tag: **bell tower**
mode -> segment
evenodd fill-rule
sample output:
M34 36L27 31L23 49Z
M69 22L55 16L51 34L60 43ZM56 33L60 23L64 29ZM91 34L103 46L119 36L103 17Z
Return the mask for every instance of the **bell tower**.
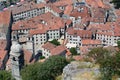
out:
M22 51L22 47L19 43L15 41L15 42L12 43L10 54L11 65L12 75L16 80L21 80L20 73L20 58Z

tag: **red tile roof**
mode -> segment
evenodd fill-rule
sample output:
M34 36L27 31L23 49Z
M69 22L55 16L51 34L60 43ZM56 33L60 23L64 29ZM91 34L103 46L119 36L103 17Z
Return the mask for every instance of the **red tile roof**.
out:
M66 23L66 25L70 25L72 22L72 20L67 20Z
M7 45L7 41L4 39L0 39L0 50L5 50L5 49Z
M56 46L53 44L49 42L46 43L41 47L48 50L51 50L55 48Z
M32 57L32 53L29 51L24 49L23 51L24 55L25 64L30 64L30 61Z
M59 8L52 4L48 4L47 7L51 7L49 8L55 12L60 13L64 12L63 11L59 9Z
M88 28L89 31L90 29L93 33L93 31L97 31L97 34L100 34L112 36L120 36L120 30L119 26L120 26L118 22L108 22L105 24L90 24Z
M53 4L58 7L60 6L64 6L73 4L73 1L71 0L61 0L57 1L54 3Z
M91 6L94 7L98 7L105 8L105 5L102 0L86 0L86 3Z
M89 39L85 39L83 40L82 41L82 45L97 45L101 44L101 41L99 40L93 40Z
M45 7L45 5L43 4L36 4L33 2L24 1L18 4L13 6L14 7L9 7L8 10L13 12L11 13L13 14L18 14L23 12L28 11L35 9L37 9Z
M73 53L69 52L71 51L67 49L66 55L69 56Z
M7 50L0 50L0 67L1 67L3 63L3 59L4 61L6 54L7 56Z
M78 7L78 9L73 9L75 10L73 11L71 11L73 12L69 15L76 18L81 17L82 18L86 18L90 17L90 14L88 13L89 11L87 7L85 6L81 6L83 7ZM77 10L80 9L82 9L81 12Z
M64 14L68 15L72 12L73 8L73 6L72 5L68 5L68 7L67 5L64 11Z
M35 29L39 27L37 26L36 26L34 22L27 20L29 21L21 21L23 20L16 22L12 25L12 30L20 30L29 29L27 30L31 29Z
M118 9L115 10L116 15L120 18L120 10Z
M1 24L8 25L10 24L11 15L11 12L7 11L2 11L4 12L0 12L0 26Z
M55 17L52 13L48 12L48 13L43 14L39 16L31 18L32 19L28 20L19 21L13 24L12 28L13 32L15 30L23 30L26 29L31 31L29 33L30 35L39 34L45 33L49 30L59 30L60 28L64 28L65 24L64 19L63 19L59 17ZM72 22L69 20L67 21L66 19L68 25L69 24ZM34 30L29 30L32 29Z
M29 32L30 36L38 34L45 34L47 31L44 29L37 29L33 30L30 30Z
M63 45L62 45L55 47L55 48L50 50L51 55L60 55L62 52L66 51L66 47Z
M117 25L114 29L114 36L119 36L120 38L120 27L118 26Z
M96 34L104 35L113 36L114 36L114 33L112 32L97 32Z
M92 36L92 32L87 30L76 30L72 28L68 28L70 29L67 29L67 33L70 35L74 35L79 36L82 38L91 38Z

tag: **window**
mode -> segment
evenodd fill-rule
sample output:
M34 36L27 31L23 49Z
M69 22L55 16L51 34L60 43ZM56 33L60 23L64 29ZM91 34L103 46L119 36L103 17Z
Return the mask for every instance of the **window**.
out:
M16 61L15 57L13 57L13 61Z
M38 41L38 39L35 40Z
M36 38L37 39L38 39L37 35Z

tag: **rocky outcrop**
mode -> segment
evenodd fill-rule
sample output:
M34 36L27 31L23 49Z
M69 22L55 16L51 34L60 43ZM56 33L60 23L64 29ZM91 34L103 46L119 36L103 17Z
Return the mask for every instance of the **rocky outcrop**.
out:
M72 62L66 66L63 70L63 79L61 80L96 80L100 77L100 73L99 68L98 66L93 64L89 62L79 62L73 61L75 62Z

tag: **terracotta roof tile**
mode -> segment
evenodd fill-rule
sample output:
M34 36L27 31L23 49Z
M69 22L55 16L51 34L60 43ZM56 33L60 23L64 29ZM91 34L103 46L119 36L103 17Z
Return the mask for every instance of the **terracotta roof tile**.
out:
M72 20L67 20L66 23L68 25L70 25L72 22Z
M35 29L33 30L32 30L29 32L31 36L32 35L35 34L44 33L49 30L59 30L60 28L64 28L65 24L64 19L63 19L59 17L54 16L52 13L48 12L49 13L46 13L36 17L34 17L28 20L22 20L14 23L12 27L13 32L15 30L21 30L28 29L26 30ZM68 25L69 24L72 22L69 20L67 21L66 19Z
M53 44L49 42L46 43L41 47L48 50L54 49L56 46Z
M30 64L30 61L32 57L32 53L31 52L27 50L23 50L24 56L25 64Z
M13 12L12 13L12 14L16 14L21 13L27 11L28 11L39 8L45 7L45 5L43 4L36 4L33 2L24 1L12 7L8 7L8 10Z
M71 0L61 0L56 2L55 1L54 5L59 7L60 6L64 6L73 4L73 1Z
M16 22L12 25L12 29L13 31L16 30L20 30L29 29L27 30L31 29L35 29L38 28L35 24L34 22L28 20L28 21L21 20L21 21Z
M53 11L58 13L62 13L63 11L59 9L59 8L52 4L48 4L47 7L50 7Z
M87 30L76 30L72 28L68 28L70 29L67 29L67 33L70 35L73 35L80 36L82 39L83 37L90 38L92 37L92 32Z
M101 1L103 0L86 0L86 3L91 6L94 7L98 7L105 8L105 4Z
M8 42L4 39L0 39L0 50L5 50L7 43Z
M7 11L2 11L4 12L0 12L0 26L1 24L8 25L10 24L11 15L11 12ZM7 16L6 17L6 15L7 15Z
M64 13L64 14L68 15L72 12L73 8L73 6L71 5L67 5L69 6L66 6Z
M0 50L0 67L1 67L3 63L2 63L4 59L7 54L7 51L5 50Z
M48 31L44 29L36 29L34 30L30 30L29 32L30 36L38 34L44 34Z
M62 52L66 51L66 47L63 45L62 45L55 47L55 48L50 50L51 55L60 55Z
M69 52L71 51L67 49L66 55L69 56L73 53Z
M83 40L82 41L82 45L95 45L93 44L97 45L101 44L101 41L99 40L93 40L89 39L85 39Z
M69 15L76 18L81 17L82 18L86 18L90 17L90 14L88 13L89 11L87 7L85 6L81 6L83 7L78 7L78 9L74 9L74 11L71 11L73 12ZM77 10L79 9L83 9L81 11Z

